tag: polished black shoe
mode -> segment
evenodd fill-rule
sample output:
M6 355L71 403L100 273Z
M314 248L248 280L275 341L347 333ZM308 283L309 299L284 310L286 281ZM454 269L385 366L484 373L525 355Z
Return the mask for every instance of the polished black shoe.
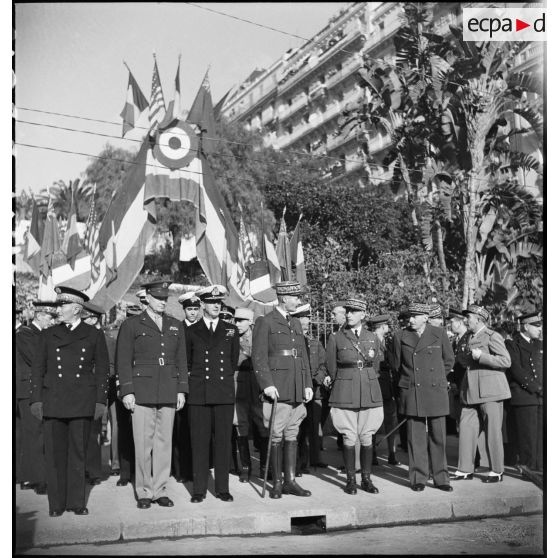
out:
M445 492L452 492L453 490L453 488L448 484L443 484L439 485L435 485L435 488Z
M282 487L282 481L280 480L275 482L274 482L272 487L269 493L271 499L278 499L282 497L282 492L283 494Z
M194 494L191 498L191 503L201 503L205 499L205 495L201 494Z
M503 473L496 475L489 475L482 478L482 482L485 483L494 483L503 482Z
M450 473L449 477L451 481L468 480L472 480L473 478L473 473L465 473L457 472L455 473Z
M220 492L222 493L217 493L216 497L225 502L231 502L234 500L232 496L229 492Z
M88 509L85 507L79 507L75 508L67 508L67 510L65 511L74 512L75 515L88 515Z
M246 466L242 466L240 472L239 478L240 482L245 483L249 482L250 472L250 468Z
M47 493L47 486L45 483L42 483L35 485L35 493L39 495L46 495Z
M417 492L424 491L425 487L425 485L421 483L418 483L410 486L412 490Z
M312 467L317 468L328 468L328 464L327 464L323 462L319 462L311 464Z
M52 517L57 517L61 516L64 512L64 510L49 510L49 516Z
M30 490L34 488L34 485L31 483L27 482L23 482L21 483L20 484L20 489L23 490Z
M173 501L169 498L165 496L153 500L153 503L157 503L159 506L166 507L173 507L174 505Z
M352 475L348 475L347 480L346 486L344 488L344 492L351 495L356 495L357 493L357 488L355 475L354 474Z
M142 498L137 500L137 507L140 509L147 509L151 507L151 500L147 498Z
M127 479L119 479L116 484L118 486L127 486L130 481Z
M300 470L296 471L295 476L295 477L299 478L302 477L302 473Z
M390 454L388 458L388 464L396 466L396 465L400 465L400 462L399 462L394 454Z
M286 495L292 495L304 497L308 497L311 496L311 491L303 489L300 485L298 485L294 479L287 479L283 484L282 489L282 493Z
M113 471L112 469L110 475L112 476L116 476L120 475L120 470L118 469L114 469Z
M379 490L375 486L370 478L370 474L363 473L362 477L361 488L366 492L370 493L375 494L379 493Z

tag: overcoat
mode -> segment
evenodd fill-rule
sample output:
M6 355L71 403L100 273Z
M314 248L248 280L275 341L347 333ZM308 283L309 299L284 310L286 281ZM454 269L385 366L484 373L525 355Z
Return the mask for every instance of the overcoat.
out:
M449 414L449 403L447 381L446 376L451 371L454 361L454 356L450 342L444 329L427 324L420 338L413 330L407 328L396 331L393 336L392 355L392 361L394 369L398 377L399 399L398 410L400 414L419 417L435 417Z
M541 340L535 340L527 341L522 335L517 333L512 340L506 340L505 344L511 358L511 365L508 371L508 377L511 394L511 405L515 406L534 405L543 405L543 346Z
M28 326L23 325L17 329L15 334L16 356L16 374L15 378L16 398L17 400L30 398L31 382L31 368L34 354L37 348L38 340L41 330L33 324Z
M332 379L332 387L329 399L330 407L347 408L371 408L383 406L383 399L374 360L379 349L379 340L373 333L362 327L358 340L350 326L345 326L329 337L326 350L327 369Z
M184 328L182 323L173 317L163 314L161 331L145 310L140 315L128 317L122 324L118 333L116 353L116 367L119 384L119 394L121 398L133 392L137 405L176 405L178 393L188 393L187 365Z
M261 390L265 389L270 386L275 386L279 394L278 401L286 403L303 403L305 387L312 389L312 383L309 360L301 325L297 318L291 318L290 325L287 320L276 308L266 315L258 317L253 330L252 361L256 377Z
M188 363L189 405L235 404L235 393L234 376L239 356L239 335L237 327L220 319L214 333L209 330L204 320L200 320L191 326L185 328L186 350Z
M93 417L96 403L106 404L107 396L107 385L109 370L109 361L107 348L103 332L82 321L71 331L63 324L57 324L41 332L38 338L38 344L32 366L32 376L30 402L43 402L43 416L57 418Z

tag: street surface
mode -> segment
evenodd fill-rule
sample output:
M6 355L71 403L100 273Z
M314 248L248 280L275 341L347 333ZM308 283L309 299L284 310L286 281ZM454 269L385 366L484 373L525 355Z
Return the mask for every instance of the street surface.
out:
M365 529L309 535L245 536L218 537L214 536L148 540L105 544L72 545L37 548L26 551L25 555L134 555L138 556L159 555L194 555L323 554L407 554L446 555L451 554L474 555L486 554L539 555L543 554L543 518L541 514L533 515L434 524Z

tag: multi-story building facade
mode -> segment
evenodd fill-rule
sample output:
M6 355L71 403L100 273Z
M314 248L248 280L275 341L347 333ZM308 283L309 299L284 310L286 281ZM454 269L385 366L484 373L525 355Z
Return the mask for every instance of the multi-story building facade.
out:
M263 131L265 144L280 149L288 148L323 157L325 176L333 178L354 173L355 178L366 179L363 143L375 161L380 162L390 143L389 135L379 129L373 138L356 128L346 133L340 132L339 117L347 106L362 99L364 92L358 72L367 57L395 62L395 50L392 38L401 25L403 2L355 2L349 4L333 17L323 29L299 48L289 50L269 68L256 70L230 94L221 112L229 121L243 122L248 129ZM472 3L435 3L433 10L434 31L439 34L449 33L449 25L461 25L462 8ZM525 67L535 60L542 66L542 48L533 45L519 56L516 64ZM380 180L384 178L383 169L375 166L372 173Z

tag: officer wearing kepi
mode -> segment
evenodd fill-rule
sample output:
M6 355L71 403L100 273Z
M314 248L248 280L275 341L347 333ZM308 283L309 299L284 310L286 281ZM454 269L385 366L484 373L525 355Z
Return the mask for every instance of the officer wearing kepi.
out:
M109 368L108 352L103 332L83 322L80 317L83 304L89 300L86 295L70 287L56 287L59 316L61 323L46 330L40 334L37 352L32 367L31 412L39 419L44 419L45 451L47 471L47 490L51 517L59 516L65 511L72 511L78 515L86 515L85 472L86 448L92 419L99 419L103 414L107 397L107 387Z
M174 504L167 494L167 484L170 476L172 445L172 434L175 411L183 408L188 387L184 327L178 320L164 313L169 292L169 282L157 281L145 285L148 308L138 316L130 317L123 322L118 335L116 360L122 400L125 407L132 412L132 422L135 451L135 483L138 500L137 508L148 509L152 502L164 507L170 507Z

